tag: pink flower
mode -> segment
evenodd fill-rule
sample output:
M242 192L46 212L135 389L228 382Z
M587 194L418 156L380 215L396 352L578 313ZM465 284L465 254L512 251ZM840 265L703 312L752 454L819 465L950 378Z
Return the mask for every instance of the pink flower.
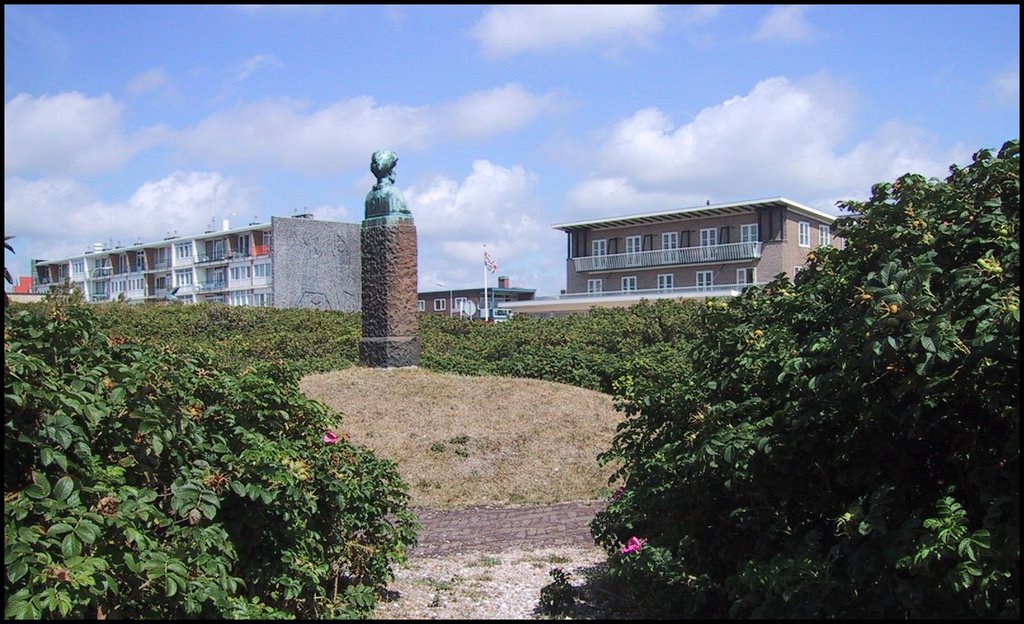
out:
M637 538L635 535L629 539L627 546L620 549L620 554L629 554L640 551L646 543L646 539Z
M323 437L323 442L328 445L336 443L339 439L338 435L331 431L326 431Z

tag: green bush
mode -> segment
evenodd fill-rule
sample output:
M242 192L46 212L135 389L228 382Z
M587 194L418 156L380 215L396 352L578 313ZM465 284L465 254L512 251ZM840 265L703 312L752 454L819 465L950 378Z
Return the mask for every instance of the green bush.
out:
M590 314L543 319L521 316L504 323L490 324L433 315L422 316L420 325L423 348L420 365L428 369L466 375L489 375L541 379L611 393L614 381L624 374L642 368L646 375L669 377L684 375L688 368L687 343L683 341L698 305L692 302L644 301L629 308L595 308Z
M91 308L58 295L39 306L5 308L5 616L17 618L86 617L157 618L321 618L366 615L375 605L377 592L390 578L390 564L402 561L415 538L415 519L406 506L408 495L394 465L329 433L341 416L298 392L296 370L278 362L260 362L237 371L224 369L207 354L180 355L171 347L157 348L99 330Z
M793 285L783 276L730 302L709 300L698 320L701 356L692 358L693 374L669 385L638 374L619 383L619 401L629 418L603 459L621 459L624 490L592 524L595 539L610 552L610 569L648 612L714 618L826 618L1019 617L1019 225L1019 141L1010 141L995 156L983 149L965 169L954 166L945 182L909 174L874 187L868 202L847 202L837 227L846 240L845 249L816 248ZM631 537L648 540L622 552Z

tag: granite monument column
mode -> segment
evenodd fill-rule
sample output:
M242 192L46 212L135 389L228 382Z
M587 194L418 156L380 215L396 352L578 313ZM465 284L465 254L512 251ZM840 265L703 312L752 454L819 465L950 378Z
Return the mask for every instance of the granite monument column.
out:
M393 186L397 156L392 151L377 151L371 157L371 170L378 180L365 200L365 217L361 226L362 318L362 336L359 349L361 365L380 368L418 366L420 354L420 343L418 335L417 284L417 235L412 216L400 191Z

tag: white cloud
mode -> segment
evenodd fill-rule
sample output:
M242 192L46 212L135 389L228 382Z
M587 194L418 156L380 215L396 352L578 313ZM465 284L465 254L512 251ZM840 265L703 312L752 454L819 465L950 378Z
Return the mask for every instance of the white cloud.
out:
M236 81L244 81L254 73L259 70L266 67L283 67L283 63L273 55L269 54L260 54L245 60L242 64L242 69L236 77Z
M89 189L77 182L65 179L45 179L30 181L14 178L5 181L5 231L33 242L31 247L36 257L51 259L83 251L94 242L119 241L127 245L140 240L146 242L164 238L168 232L184 234L203 231L213 218L225 218L232 213L252 214L248 190L237 183L214 172L188 172L178 171L162 179L146 182L125 201L109 202L97 200Z
M555 94L535 95L527 91L519 84L510 84L492 90L472 93L442 107L442 114L450 134L460 138L475 139L486 138L494 135L513 131L525 126L546 112L558 109L557 99Z
M472 29L471 35L479 41L486 56L506 56L520 53L596 43L619 45L626 43L642 43L662 29L662 16L660 8L654 5L587 5L524 5L520 6L499 6L490 8Z
M811 24L806 20L805 13L806 7L794 5L774 7L762 21L754 36L754 40L769 41L780 41L786 43L794 43L807 41L811 39L814 33Z
M472 171L461 183L440 175L423 184L414 185L403 191L417 226L420 249L420 283L424 289L435 288L435 281L442 281L454 287L482 285L483 257L484 244L493 258L498 261L500 275L509 275L522 286L529 287L522 280L532 270L533 254L544 252L560 241L558 233L552 233L540 203L532 196L538 180L536 175L518 166L507 168L482 159L473 163ZM563 278L565 266L558 266Z
M126 88L127 95L136 96L146 92L155 90L166 85L168 80L163 67L150 69L144 72L133 79Z
M864 196L875 182L888 180L910 171L944 178L948 164L966 156L961 147L939 154L932 138L911 126L894 122L884 125L870 138L847 148L846 143L858 96L850 87L823 74L795 82L781 76L760 81L749 93L703 109L690 123L676 126L662 111L653 108L641 110L612 127L599 151L597 169L592 177L569 192L575 213L589 201L602 209L633 205L640 207L616 214L701 205L708 199L717 203L780 195L830 211L835 199ZM680 202L668 204L676 195Z
M640 191L633 186L629 179L622 177L589 178L575 187L568 194L569 204L566 219L590 219L637 213L651 212L698 205L711 199L686 193L659 191Z
M215 166L249 163L291 168L311 173L331 173L357 166L365 167L368 155L382 146L395 150L425 148L438 140L476 140L520 129L543 115L560 110L562 106L556 94L535 95L514 83L491 90L472 93L452 102L435 107L421 107L379 104L369 97L350 98L313 111L298 101L282 99L243 105L214 114L180 135L177 146Z
M1019 56L1004 70L994 76L992 80L992 84L996 101L1002 103L1019 106L1020 93L1019 80Z
M208 162L219 164L255 163L286 167L320 173L364 165L368 155L385 144L389 149L418 148L424 146L433 129L433 120L420 109L415 107L379 105L370 97L361 97L342 101L312 112L306 112L300 103L289 100L277 100L240 106L208 117L191 130L182 133L179 143L181 147Z
M128 135L123 131L123 107L108 94L94 98L73 91L51 96L34 97L23 93L16 96L5 104L5 172L32 173L44 175L91 174L114 170L122 165L139 152L161 141L166 132L157 126Z

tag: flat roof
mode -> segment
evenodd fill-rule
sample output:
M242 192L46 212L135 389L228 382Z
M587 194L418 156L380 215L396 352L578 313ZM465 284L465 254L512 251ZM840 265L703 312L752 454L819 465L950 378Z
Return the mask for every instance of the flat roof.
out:
M609 228L650 224L674 221L681 218L688 219L747 213L759 207L784 207L830 223L839 218L783 197L776 197L719 204L714 204L673 210L626 215L599 219L552 224L552 228L567 232L577 230L599 228Z

